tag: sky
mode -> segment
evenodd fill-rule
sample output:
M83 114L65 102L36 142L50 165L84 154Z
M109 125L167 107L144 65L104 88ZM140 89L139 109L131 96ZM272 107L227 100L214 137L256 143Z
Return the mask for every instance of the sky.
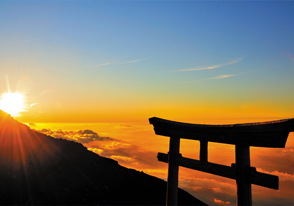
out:
M26 94L27 111L18 119L24 122L73 122L88 121L92 122L117 121L145 121L152 116L196 122L200 118L269 118L273 119L293 117L293 106L294 98L291 92L294 84L292 80L294 75L293 2L289 1L284 2L274 1L268 2L194 1L21 1L1 1L0 14L0 32L1 88L2 92L7 91L7 78L12 91L19 91Z
M152 116L178 121L203 124L220 124L264 121L289 118L294 118L294 23L294 2L290 1L7 1L0 1L0 93L11 91L25 94L25 109L16 119L46 133L61 131L59 135L79 141L101 155L117 159L120 163L166 179L166 164L157 162L156 152L165 152L168 147L168 138L155 135L152 126L147 121ZM294 204L294 200L290 194L294 192L293 181L294 144L290 137L285 149L252 149L252 163L266 171L278 174L284 178L281 184L281 192L268 189L253 189L253 200L260 204ZM217 205L226 204L235 204L235 183L210 175L182 169L183 179L179 183L204 202ZM234 160L234 150L231 146L218 145L210 147L212 161L230 165ZM75 133L80 131L89 130L109 139L82 140L78 138L85 132ZM180 149L189 156L199 149L199 145L184 141ZM262 161L261 157L269 161L275 153L279 159L272 163ZM270 190L272 203L261 198L268 194ZM217 154L221 150L227 151L228 155L222 158ZM286 162L283 167L278 164L282 161Z

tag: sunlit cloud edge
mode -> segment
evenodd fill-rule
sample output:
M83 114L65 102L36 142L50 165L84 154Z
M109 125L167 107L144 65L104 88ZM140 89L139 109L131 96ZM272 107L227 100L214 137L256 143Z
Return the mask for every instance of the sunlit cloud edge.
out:
M232 77L237 75L235 74L236 75L232 74L227 74L229 75L221 75L214 77L208 79L220 79Z

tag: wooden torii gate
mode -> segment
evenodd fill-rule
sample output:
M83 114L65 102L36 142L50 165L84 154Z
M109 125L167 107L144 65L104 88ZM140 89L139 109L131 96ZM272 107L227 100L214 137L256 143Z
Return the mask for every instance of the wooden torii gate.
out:
M221 125L215 125L193 124L177 122L154 117L149 119L150 124L154 125L155 134L170 137L169 151L168 154L158 153L158 160L164 162L168 163L168 168L167 205L177 205L178 189L178 176L179 166L201 171L229 178L236 180L237 186L237 205L252 205L252 199L251 184L254 184L278 190L279 184L278 176L257 172L255 167L250 167L250 146L261 147L284 148L286 143L289 132L294 131L294 119L287 119L267 122L263 122L243 124ZM208 162L208 141L213 142L231 144L235 145L235 162L231 166L227 166ZM200 140L200 160L191 159L182 157L180 153L180 139Z

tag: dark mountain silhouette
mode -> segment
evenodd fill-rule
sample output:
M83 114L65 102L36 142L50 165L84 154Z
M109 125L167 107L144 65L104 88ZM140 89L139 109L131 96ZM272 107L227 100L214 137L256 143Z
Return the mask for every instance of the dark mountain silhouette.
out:
M40 205L50 204L59 205L152 205L165 205L166 182L162 180L140 172L120 166L117 162L111 159L102 157L88 150L82 144L61 139L57 139L40 133L31 129L27 126L18 122L6 113L0 110L0 205L12 204L23 205L27 204ZM179 189L179 205L206 205L198 200L183 190Z

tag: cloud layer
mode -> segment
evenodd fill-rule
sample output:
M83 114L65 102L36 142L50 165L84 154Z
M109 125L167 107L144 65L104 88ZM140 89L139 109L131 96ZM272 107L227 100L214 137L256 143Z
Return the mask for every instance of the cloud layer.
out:
M158 161L156 157L158 152L145 150L143 146L135 145L129 142L108 137L102 137L92 130L67 131L59 130L53 131L48 129L44 129L40 132L59 138L76 141L81 143L91 151L99 155L116 160L120 165L138 170L163 179L167 180L167 164ZM256 148L251 148L250 153L252 166L257 167L257 171L265 173L279 176L280 184L280 190L275 190L253 185L252 188L253 203L256 205L294 205L294 199L293 195L294 187L294 138L294 133L290 133L286 148L281 149L277 148L270 148L266 149ZM236 205L236 181L226 178L180 167L179 183L179 187L184 189L197 198L209 205ZM234 152L230 155L228 155L230 148L224 147L223 144L215 144L209 148L209 161L220 164L225 164L234 161ZM219 155L220 151L226 151L226 154ZM128 131L129 127L128 125L124 131Z
M109 137L102 137L98 135L99 134L91 130L87 130L71 131L64 131L60 129L58 130L43 129L41 130L37 130L40 132L53 137L56 138L60 138L64 139L78 142L83 144L84 143L88 143L94 141L106 141L115 140Z

